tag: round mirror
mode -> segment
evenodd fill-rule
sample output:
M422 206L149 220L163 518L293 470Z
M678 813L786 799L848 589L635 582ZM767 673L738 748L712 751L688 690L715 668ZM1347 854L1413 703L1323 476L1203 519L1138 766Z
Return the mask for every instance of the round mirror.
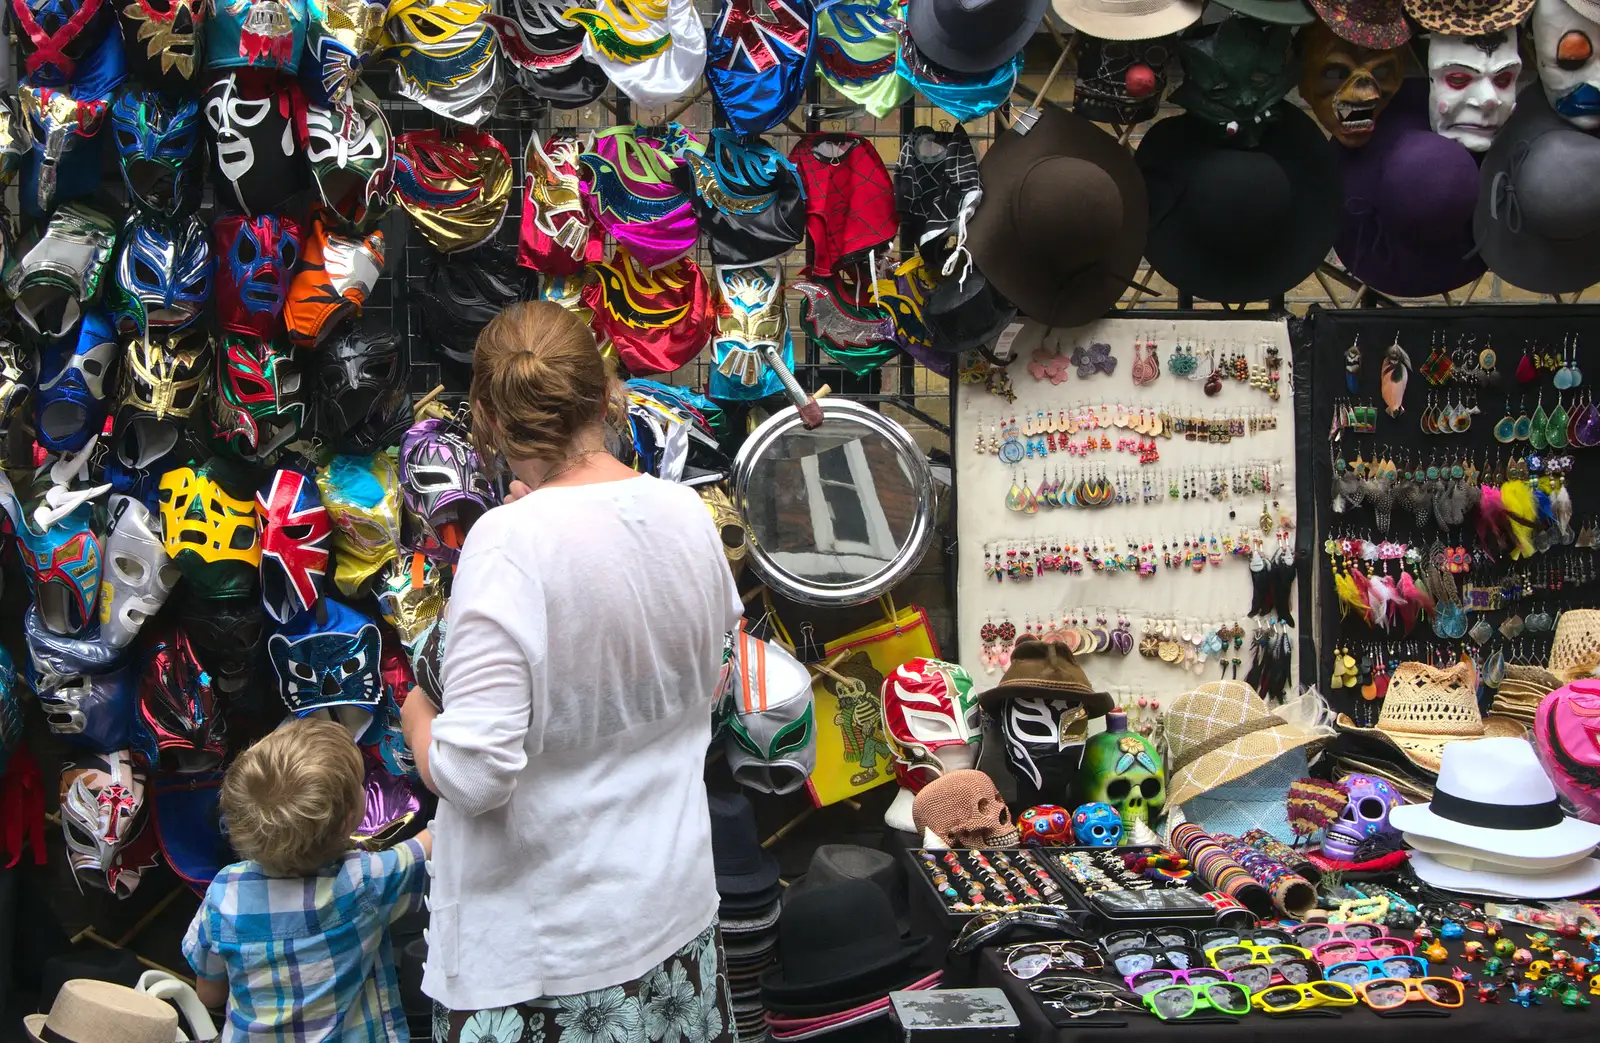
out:
M750 534L748 561L771 589L793 600L812 605L853 605L886 593L917 566L933 534L933 479L928 461L908 432L899 424L853 401L825 397L818 401L824 417L821 427L806 429L796 409L788 407L762 424L746 441L734 462L733 487L735 504Z

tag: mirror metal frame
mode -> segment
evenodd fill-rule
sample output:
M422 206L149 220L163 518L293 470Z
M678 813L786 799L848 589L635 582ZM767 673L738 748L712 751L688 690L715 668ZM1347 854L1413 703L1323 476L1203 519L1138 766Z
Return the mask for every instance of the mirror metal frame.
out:
M830 396L815 400L823 415L823 425L835 420L849 420L887 439L908 468L910 480L918 492L918 505L907 539L889 564L869 577L847 584L818 584L802 579L778 565L766 554L749 523L750 480L757 461L785 434L808 425L796 407L787 407L766 420L746 440L735 457L730 484L733 502L749 534L746 560L765 584L779 594L802 604L829 607L861 604L887 593L910 574L921 561L933 536L935 511L932 468L923 452L904 426L854 401Z

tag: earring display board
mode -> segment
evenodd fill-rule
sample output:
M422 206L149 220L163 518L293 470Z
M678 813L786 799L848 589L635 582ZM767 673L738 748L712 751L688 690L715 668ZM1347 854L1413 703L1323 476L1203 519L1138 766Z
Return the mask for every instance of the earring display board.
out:
M983 688L998 682L1016 638L1055 635L1074 649L1091 682L1128 709L1131 726L1150 735L1164 702L1204 681L1247 676L1260 655L1268 678L1294 679L1295 433L1289 338L1284 321L1151 318L1109 319L1071 330L1025 325L1012 344L1014 360L1007 369L1016 400L1009 402L979 384L963 383L956 392L955 432L958 532L957 608L961 662Z
M1507 666L1546 666L1561 610L1594 605L1600 577L1600 413L1593 405L1594 374L1584 371L1600 332L1600 308L1418 308L1312 313L1304 327L1313 373L1311 464L1319 685L1337 708L1369 727L1379 715L1387 679L1402 660L1454 664L1465 654L1476 664L1481 709L1506 713L1496 690Z

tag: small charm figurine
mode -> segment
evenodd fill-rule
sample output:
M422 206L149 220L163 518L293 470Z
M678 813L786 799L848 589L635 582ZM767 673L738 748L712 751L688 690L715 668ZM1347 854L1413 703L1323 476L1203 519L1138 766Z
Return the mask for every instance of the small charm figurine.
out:
M1496 940L1493 947L1494 954L1503 958L1512 956L1516 949L1515 944L1508 938L1501 937Z
M1528 980L1535 981L1540 980L1551 971L1551 966L1549 962L1544 960L1537 960L1530 963L1526 968L1525 975Z
M1485 923L1485 934L1489 939L1494 940L1499 939L1502 926L1498 919L1488 919Z
M1439 935L1442 939L1449 940L1454 940L1462 938L1464 933L1464 929L1462 925L1452 920L1445 920L1440 928Z
M1527 984L1514 987L1513 1001L1526 1009L1534 1005L1538 1005L1539 1001L1536 996L1534 986Z
M1487 959L1484 968L1484 973L1485 977L1493 977L1499 975L1505 967L1504 960L1498 956L1492 956Z
M1600 974L1596 974L1589 979L1589 994L1595 996L1600 996Z
M1528 942L1529 948L1536 952L1547 952L1551 950L1550 937L1544 932L1534 932L1528 936Z
M1486 979L1480 981L1477 986L1477 999L1482 1004L1496 1004L1500 1002L1497 987L1493 982Z
M1472 962L1484 959L1485 948L1482 942L1474 941L1466 941L1463 947L1462 959L1468 962Z
M1451 973L1452 976L1457 982L1468 983L1473 982L1474 976L1471 972L1459 967L1453 967Z
M1415 943L1420 944L1433 941L1435 937L1433 930L1425 924L1419 926L1413 931L1412 938Z
M1448 952L1442 941L1436 940L1420 952L1429 962L1442 963L1448 960Z
M1592 960L1574 956L1568 963L1567 970L1575 979L1586 980L1589 976Z
M1560 969L1567 969L1571 964L1573 958L1570 952L1564 949L1555 949L1550 958L1553 966Z
M1531 950L1524 948L1516 948L1511 959L1514 966L1525 967L1530 965L1533 959Z
M1577 1010L1587 1009L1590 1005L1591 1001L1576 984L1568 984L1560 994L1560 1001L1563 1006Z

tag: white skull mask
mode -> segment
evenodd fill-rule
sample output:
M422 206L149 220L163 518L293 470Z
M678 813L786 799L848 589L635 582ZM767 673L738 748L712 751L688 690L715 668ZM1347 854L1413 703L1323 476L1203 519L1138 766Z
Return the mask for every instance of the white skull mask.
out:
M114 648L123 648L132 643L146 619L159 611L179 579L180 573L169 557L149 511L143 504L129 497L117 496L111 500L112 523L105 542L101 595L99 601L102 641Z
M1536 0L1531 22L1538 74L1553 110L1578 128L1591 131L1600 128L1600 58L1596 55L1600 44L1600 24L1582 15L1565 0Z
M1427 54L1430 83L1430 126L1435 133L1459 142L1473 152L1486 151L1513 111L1518 77L1522 66L1515 27L1505 32L1475 37L1434 35L1429 38Z
M913 807L913 821L918 830L928 830L953 848L990 848L1015 846L1019 841L1019 835L1009 808L988 775L976 769L963 769L949 772L930 782L917 794Z

